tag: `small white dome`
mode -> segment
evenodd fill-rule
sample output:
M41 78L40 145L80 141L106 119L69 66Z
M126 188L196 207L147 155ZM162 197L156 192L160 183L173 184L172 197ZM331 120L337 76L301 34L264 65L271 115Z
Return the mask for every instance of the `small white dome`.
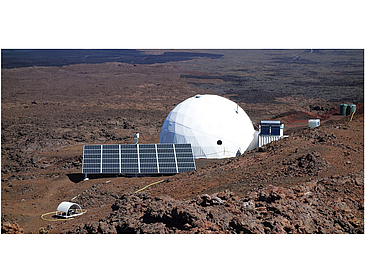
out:
M160 143L191 143L195 158L222 158L233 157L246 151L253 140L255 131L250 119L243 109L234 102L220 96L214 95L197 95L184 101L175 107L168 115L161 129L160 138Z

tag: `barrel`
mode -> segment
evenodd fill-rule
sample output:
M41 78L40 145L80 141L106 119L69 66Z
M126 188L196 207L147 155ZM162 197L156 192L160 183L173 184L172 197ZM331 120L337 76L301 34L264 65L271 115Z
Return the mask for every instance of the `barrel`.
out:
M354 104L349 104L346 111L346 114L349 115L356 111L356 105Z
M340 105L340 115L346 116L347 109L348 105L344 103Z

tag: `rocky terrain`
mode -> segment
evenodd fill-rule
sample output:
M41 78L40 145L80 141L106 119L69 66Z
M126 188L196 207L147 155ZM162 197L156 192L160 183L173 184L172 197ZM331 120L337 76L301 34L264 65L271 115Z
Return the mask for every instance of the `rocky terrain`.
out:
M364 200L360 198L363 193L364 185L363 174L351 174L347 176L316 179L294 187L284 188L271 185L265 186L261 185L242 198L227 190L219 193L199 195L195 198L183 201L174 199L169 196L152 196L148 193L126 193L113 196L115 200L111 206L112 212L108 216L101 219L83 224L66 231L66 233L142 233L241 233L268 234L305 233L364 233L363 213L364 207ZM90 192L80 197L80 200L88 200L93 196ZM348 193L344 197L339 193ZM88 205L84 202L84 206Z
M107 63L2 68L1 113L1 197L2 233L254 233L364 233L364 182L363 51L301 51L299 60L291 55L299 51L206 51L215 54L212 58L192 55L187 59L153 63L126 63L116 61ZM256 124L262 119L278 119L285 123L284 133L289 137L245 153L238 157L221 160L196 160L197 171L172 176L152 177L94 177L85 182L81 173L83 145L95 143L132 143L135 131L140 133L140 143L157 143L160 129L167 115L178 103L199 93L218 94L238 102ZM39 217L45 213L55 211L60 202L71 200L80 204L88 212L72 220L43 220ZM339 115L339 105L344 102L357 104L357 110L352 119ZM315 129L307 128L308 119L321 118L321 126ZM139 189L160 180L164 181L136 193ZM154 55L165 51L152 51Z

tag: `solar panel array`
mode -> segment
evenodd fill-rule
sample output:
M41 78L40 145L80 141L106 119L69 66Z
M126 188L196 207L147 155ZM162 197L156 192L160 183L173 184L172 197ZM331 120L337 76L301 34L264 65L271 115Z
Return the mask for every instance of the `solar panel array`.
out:
M172 174L191 171L195 170L195 164L191 144L117 144L113 145L84 145L82 173L85 174L167 174Z

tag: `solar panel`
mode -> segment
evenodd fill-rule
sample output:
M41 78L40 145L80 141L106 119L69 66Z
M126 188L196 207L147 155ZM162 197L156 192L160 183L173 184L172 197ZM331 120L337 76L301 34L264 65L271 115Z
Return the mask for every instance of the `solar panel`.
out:
M146 174L173 174L195 170L195 162L190 144L116 144L112 145L84 145L83 157L82 174Z
M120 174L138 174L139 172L139 165L138 154L137 145L135 144L130 145L126 144L126 145L122 144L121 146L120 144L120 149L121 165Z
M102 150L101 148L102 156L102 173L119 173L120 171L120 156L119 145L102 145Z
M174 146L173 144L158 144L156 145L157 149L158 159L159 165L159 169L160 173L178 173L177 169L175 153Z
M176 155L177 165L178 172L185 172L193 170L195 170L195 164L191 146L190 144L175 144L175 151Z
M84 174L91 173L89 174L96 173L101 173L101 145L86 145L84 146L83 157L84 161L83 162L83 172Z
M154 144L140 144L139 147L139 155L140 169L140 173L145 174L152 174L159 173L158 170L156 148Z

